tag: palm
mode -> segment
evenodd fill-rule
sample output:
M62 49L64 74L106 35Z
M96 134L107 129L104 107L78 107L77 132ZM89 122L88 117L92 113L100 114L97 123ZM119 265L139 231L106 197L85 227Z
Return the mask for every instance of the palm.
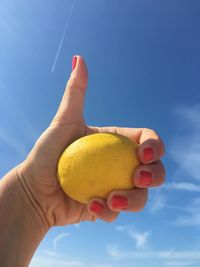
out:
M78 123L72 124L66 124L61 127L54 124L47 129L41 136L36 143L33 149L26 160L26 164L24 168L24 176L31 177L29 180L29 186L34 192L37 198L37 201L41 206L45 214L48 214L47 218L49 225L62 225L80 222L82 220L92 220L92 216L88 212L85 205L78 202L72 199L64 193L57 180L57 166L59 158L64 148L68 146L73 140L75 135L78 139L79 138L85 135L90 134L95 131L95 130L87 126L82 122ZM48 211L48 206L51 209ZM97 132L99 131L97 127Z
M92 220L92 216L88 212L86 206L72 199L64 193L59 184L57 178L57 166L59 158L65 147L67 147L74 139L74 135L78 138L90 134L100 132L113 132L125 135L136 140L138 135L140 135L141 129L135 129L130 132L129 129L113 127L91 127L86 125L82 122L78 123L72 124L66 124L61 127L54 124L47 129L38 140L34 148L27 158L26 165L26 170L27 176L31 176L31 183L30 187L36 192L39 192L37 201L41 204L44 211L48 216L47 218L50 225L62 225L74 223L77 223L83 220ZM50 213L47 211L47 207L51 207ZM55 141L59 139L59 143ZM28 167L31 166L31 169Z
M59 126L55 125L50 126L40 137L28 157L24 169L24 176L31 177L28 181L30 183L29 188L31 188L45 214L47 214L47 220L50 225L61 225L73 223L86 219L90 219L88 215L85 219L85 214L83 214L84 205L73 200L64 193L59 184L57 178L57 166L59 158L64 149L73 141L74 137L78 138L85 135L85 130L86 128L83 123L75 123L75 124Z

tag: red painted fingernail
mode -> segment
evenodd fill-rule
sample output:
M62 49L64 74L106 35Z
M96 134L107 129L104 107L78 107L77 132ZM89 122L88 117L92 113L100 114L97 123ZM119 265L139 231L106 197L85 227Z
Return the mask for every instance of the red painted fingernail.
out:
M118 195L114 195L116 196L113 196L112 201L112 207L115 209L123 209L128 207L128 199L126 197Z
M154 158L154 152L152 148L146 148L143 150L143 154L145 162L148 162L153 160Z
M96 201L93 201L90 207L90 211L96 213L101 213L103 211L104 207L102 204Z
M147 186L151 185L153 181L152 174L151 172L145 171L141 171L140 174L139 180L139 184L143 186Z
M75 69L77 61L77 56L73 56L72 63L72 71Z

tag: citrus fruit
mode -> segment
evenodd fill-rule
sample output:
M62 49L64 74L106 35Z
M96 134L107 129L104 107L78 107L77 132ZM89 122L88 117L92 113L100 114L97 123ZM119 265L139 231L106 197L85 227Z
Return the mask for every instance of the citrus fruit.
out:
M91 135L85 136L77 140L68 146L60 157L58 164L58 180L65 193L73 199L83 203L88 203L89 200L94 197L106 198L109 193L114 190L123 190L130 189L134 187L132 179L135 168L140 164L137 158L137 151L138 145L128 138L119 134L109 133L97 133Z

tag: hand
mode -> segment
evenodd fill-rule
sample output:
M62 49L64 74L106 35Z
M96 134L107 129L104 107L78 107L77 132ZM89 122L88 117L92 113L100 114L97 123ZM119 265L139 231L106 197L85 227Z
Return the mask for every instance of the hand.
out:
M17 169L19 179L28 192L34 199L38 209L42 212L49 226L62 225L76 223L86 220L93 221L97 218L110 222L116 219L120 211L140 211L144 206L147 199L147 188L161 185L164 181L165 171L160 159L164 152L164 148L163 143L159 137L153 130L147 129L122 128L114 127L94 127L86 125L83 116L83 109L88 77L86 66L82 57L78 56L74 60L75 67L68 82L61 102L57 112L50 125L40 137L35 144L27 158ZM57 166L59 158L66 147L75 140L86 135L92 134L99 132L115 132L126 136L140 144L138 152L138 157L142 164L136 169L132 182L137 186L131 190L121 191L120 190L111 192L106 200L100 199L93 199L86 205L78 202L72 199L63 192L57 180Z

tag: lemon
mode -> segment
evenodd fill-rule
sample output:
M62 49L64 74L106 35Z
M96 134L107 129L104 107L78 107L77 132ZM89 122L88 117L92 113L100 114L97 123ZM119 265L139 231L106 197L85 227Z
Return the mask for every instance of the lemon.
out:
M128 138L119 134L109 133L97 133L91 135L85 136L77 140L68 146L60 157L58 165L58 180L65 193L72 198L82 203L88 203L89 200L94 197L106 198L109 193L114 190L123 190L130 189L134 187L132 179L135 168L140 164L137 158L137 151L138 145Z

